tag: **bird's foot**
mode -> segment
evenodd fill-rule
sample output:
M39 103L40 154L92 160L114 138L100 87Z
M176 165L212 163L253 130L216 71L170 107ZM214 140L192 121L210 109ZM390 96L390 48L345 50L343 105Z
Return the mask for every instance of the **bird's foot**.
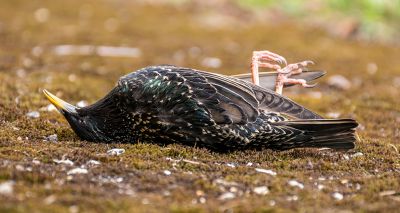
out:
M289 78L290 76L300 74L304 69L307 66L315 63L312 61L305 61L297 63L287 65L287 66L282 69L277 70L278 74L275 85L275 92L282 95L282 90L284 85L287 84L296 84L304 86L302 87L310 88L315 86L316 84L309 85L306 80L302 79L297 79Z
M278 76L276 80L275 86L275 90L277 94L282 94L282 89L285 84L298 84L304 87L314 87L315 84L311 85L307 84L306 80L302 79L297 79L289 78L290 76L299 74L303 71L305 67L311 64L315 63L311 61L304 61L296 63L290 64L288 65L286 60L284 57L272 52L264 50L265 51L253 51L251 72L252 70L252 80L254 84L259 85L259 73L258 68L267 68L272 69L278 72ZM283 68L280 66L284 66Z
M277 54L264 50L266 51L253 51L252 62L251 66L252 76L252 80L254 84L259 85L259 74L258 70L260 67L265 68L269 68L277 71L281 69L281 65L287 66L287 62L285 58Z

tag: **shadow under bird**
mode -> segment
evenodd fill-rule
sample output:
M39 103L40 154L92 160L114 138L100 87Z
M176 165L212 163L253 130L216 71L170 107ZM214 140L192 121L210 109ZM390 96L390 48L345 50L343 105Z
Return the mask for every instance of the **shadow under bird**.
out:
M133 143L137 141L157 143L161 144L178 143L193 146L205 147L218 151L266 148L280 150L302 147L324 147L336 149L350 149L355 147L355 129L358 125L356 121L351 119L326 119L285 97L273 91L276 74L270 73L261 75L260 80L264 84L259 86L236 77L222 75L186 68L167 65L147 67L126 75L120 78L116 87L111 90L106 96L92 105L85 107L76 107L58 98L44 89L44 94L58 109L65 117L77 135L83 140L99 142L109 142L113 141ZM321 77L324 73L317 71L308 71L298 75L308 81Z

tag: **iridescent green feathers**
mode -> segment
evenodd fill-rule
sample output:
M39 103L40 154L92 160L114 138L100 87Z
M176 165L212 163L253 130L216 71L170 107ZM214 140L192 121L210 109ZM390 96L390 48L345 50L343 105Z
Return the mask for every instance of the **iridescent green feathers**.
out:
M76 114L70 115L64 113L73 128L82 139L95 141L152 142L161 144L176 143L208 147L214 150L223 151L235 149L258 148L286 149L300 147L326 147L342 149L353 148L355 139L354 129L358 124L352 119L334 120L324 120L321 116L282 96L268 89L237 78L185 68L170 66L153 66L141 69L120 78L116 87L105 97L93 105L78 109ZM312 76L319 76L314 73Z

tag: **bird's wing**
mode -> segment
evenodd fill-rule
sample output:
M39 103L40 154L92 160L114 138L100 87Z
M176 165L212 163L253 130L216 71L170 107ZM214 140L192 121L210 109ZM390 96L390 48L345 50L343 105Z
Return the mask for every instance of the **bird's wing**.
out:
M275 84L278 73L276 72L260 72L259 74L260 82L260 86L267 89L274 90L275 88ZM319 78L326 74L325 73L324 71L303 71L302 73L295 75L291 76L291 78L298 79L303 79L309 82ZM232 75L232 78L233 77L250 82L253 80L251 80L252 78L251 73L248 73L244 74ZM285 84L284 87L287 87L292 86L295 84Z
M203 87L211 88L215 89L214 93L207 94L206 103L208 103L208 107L212 109L215 104L211 100L217 100L220 102L216 106L220 108L220 109L211 112L214 118L222 118L220 119L216 119L216 122L227 123L226 117L232 119L234 123L253 121L258 117L260 109L271 112L275 112L301 119L320 119L322 117L289 99L278 94L271 90L260 87L253 84L236 78L203 71L187 72L191 75L199 75L204 78L201 80ZM198 89L198 85L193 85L194 89ZM195 82L194 79L188 82ZM180 68L181 70L185 70L185 68ZM184 76L187 78L190 76Z
M255 85L249 82L232 77L208 72L172 66L154 66L152 67L147 67L134 73L128 74L120 79L120 85L124 85L124 82L137 81L147 82L144 91L136 94L142 94L140 98L135 98L154 103L166 97L176 97L167 102L171 105L175 106L173 111L175 115L185 116L184 120L191 120L196 119L191 115L185 115L189 112L193 111L200 112L203 117L201 120L207 120L209 116L212 121L218 124L243 124L249 122L254 122L259 116L260 110L281 113L302 119L322 118L311 111L272 91ZM197 102L196 106L189 104L184 105L182 101L189 97ZM180 101L178 105L173 103L175 99ZM158 81L148 80L154 78L157 76ZM151 98L155 95L156 98ZM168 116L168 111L165 115ZM165 76L166 80L163 80Z
M253 90L256 96L259 101L259 108L269 112L276 112L293 117L299 119L323 119L323 117L312 111L296 103L288 98L274 92L274 91L267 89L261 87L253 84L250 84L253 86Z
M217 74L194 70L186 68L177 68L176 66L175 70L186 79L185 84L189 85L193 92L193 96L199 103L201 105L210 112L215 122L220 124L245 123L255 121L259 115L258 107L259 103L250 85L244 83L233 78Z

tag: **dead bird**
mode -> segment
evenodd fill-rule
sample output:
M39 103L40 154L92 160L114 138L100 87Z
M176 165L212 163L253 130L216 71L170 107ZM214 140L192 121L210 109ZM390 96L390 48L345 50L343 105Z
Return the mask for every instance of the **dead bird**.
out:
M288 65L281 69L279 65L273 67L278 69L278 73L255 73L252 77L253 83L238 78L247 79L250 75L226 76L203 71L169 65L147 67L126 75L120 78L116 87L111 90L106 96L92 105L84 107L76 107L62 100L44 89L44 94L49 100L62 113L78 136L84 140L98 142L109 142L113 141L133 143L139 141L163 144L178 143L193 146L206 147L216 151L222 151L266 148L280 150L303 147L325 147L335 149L350 149L355 147L355 129L358 124L354 119L326 119L285 97L280 94L283 86L298 84L308 87L308 82L322 76L325 72L317 71L303 72L303 68L310 62L303 62L295 64ZM273 62L275 57L261 57L252 62L257 63L270 67L263 59ZM288 79L291 74L297 75L297 79ZM279 64L283 60L275 58ZM261 81L263 86L257 86ZM270 90L275 87L276 91ZM258 82L253 81L258 78Z

